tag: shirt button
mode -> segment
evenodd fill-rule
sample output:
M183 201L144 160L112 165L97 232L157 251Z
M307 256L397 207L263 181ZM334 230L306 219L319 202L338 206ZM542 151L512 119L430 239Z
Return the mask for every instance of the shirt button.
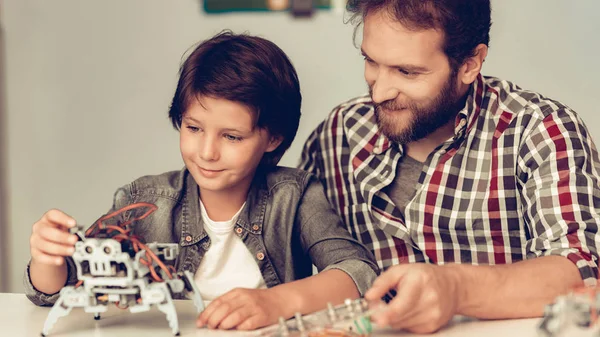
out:
M185 237L185 241L187 242L191 242L192 241L192 237L189 235Z
M252 228L254 231L258 231L259 230L259 226L255 224L255 226L254 224Z
M264 258L265 257L263 253L262 252L258 252L256 256L258 260L262 261Z
M241 227L237 227L235 230L235 232L239 235L243 234L242 233L242 229Z

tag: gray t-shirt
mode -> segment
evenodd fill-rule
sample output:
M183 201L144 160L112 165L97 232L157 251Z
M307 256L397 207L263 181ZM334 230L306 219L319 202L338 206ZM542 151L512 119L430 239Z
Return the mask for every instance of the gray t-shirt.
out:
M399 160L396 169L396 173L394 181L387 187L386 192L404 216L405 207L411 199L415 191L418 180L424 164L406 155Z

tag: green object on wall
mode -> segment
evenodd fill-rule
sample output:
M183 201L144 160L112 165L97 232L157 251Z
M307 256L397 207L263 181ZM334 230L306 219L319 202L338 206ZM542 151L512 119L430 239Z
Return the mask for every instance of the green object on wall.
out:
M204 10L208 13L221 13L226 12L249 11L272 11L267 5L268 0L204 0ZM331 0L313 0L315 10L316 9L328 9L330 6ZM289 0L290 3L294 0Z

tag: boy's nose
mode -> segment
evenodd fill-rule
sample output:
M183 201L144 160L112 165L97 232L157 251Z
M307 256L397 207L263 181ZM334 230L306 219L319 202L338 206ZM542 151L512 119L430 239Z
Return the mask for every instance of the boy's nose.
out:
M202 160L207 161L214 161L218 159L219 154L218 147L215 141L205 138L202 142L200 146L200 148L199 155Z

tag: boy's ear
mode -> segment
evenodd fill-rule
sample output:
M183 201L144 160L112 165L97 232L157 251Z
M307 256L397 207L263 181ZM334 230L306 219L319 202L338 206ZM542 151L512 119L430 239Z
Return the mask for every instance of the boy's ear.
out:
M281 144L283 140L283 137L279 136L271 136L267 149L266 148L265 152L271 152L275 150Z

